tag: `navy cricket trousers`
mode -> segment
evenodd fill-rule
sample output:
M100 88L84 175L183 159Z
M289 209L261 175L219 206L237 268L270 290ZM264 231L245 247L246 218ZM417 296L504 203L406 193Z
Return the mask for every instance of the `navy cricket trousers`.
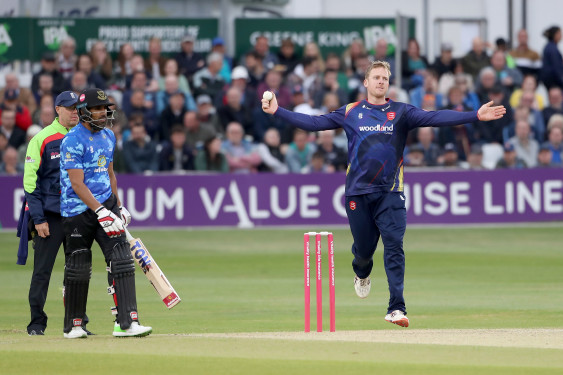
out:
M64 234L62 229L61 218L60 214L45 211L46 222L49 226L50 236L46 238L42 238L35 233L33 237L34 261L33 272L28 296L31 314L31 321L27 327L28 333L32 330L45 330L47 326L47 315L44 310L50 281L52 272L59 249L64 240ZM36 231L33 222L30 220L32 231Z
M35 233L33 237L34 263L28 298L31 312L31 320L27 327L28 334L32 330L45 330L47 326L47 315L44 310L45 305L52 272L60 246L66 249L65 236L63 231L62 218L60 214L47 211L44 212L49 228L50 236L43 238L37 235L34 223L31 219L29 223ZM89 318L85 315L83 322L85 327L89 321Z
M353 239L352 251L354 258L352 263L354 271L359 278L365 278L370 275L373 267L373 256L381 236L384 247L384 265L387 277L390 295L388 313L396 310L400 310L406 313L405 301L403 296L405 265L405 258L403 248L403 240L406 227L406 215L405 198L403 192L395 192L381 191L362 195L346 196L346 210Z

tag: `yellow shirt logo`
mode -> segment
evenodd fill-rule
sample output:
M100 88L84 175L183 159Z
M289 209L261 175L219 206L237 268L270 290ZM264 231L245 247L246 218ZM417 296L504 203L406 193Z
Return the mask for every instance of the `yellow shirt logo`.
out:
M106 162L106 157L103 155L101 155L98 160L98 163L97 163L99 167L102 167L106 165L107 161Z

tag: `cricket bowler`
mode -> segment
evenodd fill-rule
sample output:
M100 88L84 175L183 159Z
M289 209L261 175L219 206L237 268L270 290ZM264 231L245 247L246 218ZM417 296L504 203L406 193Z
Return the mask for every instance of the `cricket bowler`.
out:
M279 107L275 96L270 100L262 98L262 110L307 131L318 131L342 127L346 133L348 141L348 164L345 189L346 210L353 239L352 252L354 256L352 264L355 273L354 284L356 294L361 298L367 298L371 288L370 276L373 265L373 258L380 236L384 245L384 263L390 294L389 303L385 320L403 327L408 327L409 323L403 292L404 288L405 258L403 247L403 239L406 228L406 209L403 188L403 155L408 132L419 127L440 126L450 126L478 121L488 121L501 118L507 111L503 106L492 107L493 102L486 103L477 111L463 113L449 110L425 111L408 104L393 101L386 98L391 73L389 63L375 60L367 69L363 83L367 93L367 100L351 103L325 115L311 116L292 112Z

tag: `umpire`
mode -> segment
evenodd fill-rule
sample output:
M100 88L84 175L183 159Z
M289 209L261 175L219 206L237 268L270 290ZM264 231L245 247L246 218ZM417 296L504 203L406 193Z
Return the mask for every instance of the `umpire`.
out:
M25 210L22 210L22 219L26 210L31 219L29 226L33 238L34 258L33 272L29 292L29 300L31 315L31 320L26 330L30 336L43 335L47 325L47 315L44 310L48 289L52 271L58 251L65 238L63 231L60 210L60 146L63 138L78 122L78 116L76 108L78 97L74 92L66 91L58 95L55 101L55 108L58 116L53 122L38 133L30 142L27 149L23 184L27 204ZM25 264L25 259L19 257L18 264Z

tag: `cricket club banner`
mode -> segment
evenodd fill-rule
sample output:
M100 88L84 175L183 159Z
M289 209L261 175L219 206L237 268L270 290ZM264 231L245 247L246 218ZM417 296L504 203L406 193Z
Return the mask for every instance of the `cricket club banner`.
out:
M181 39L186 35L193 35L196 39L194 48L197 52L208 53L212 46L212 40L218 33L218 19L170 19L142 18L138 19L72 18L0 18L0 61L25 60L39 61L44 51L58 51L62 41L69 36L75 37L77 45L76 54L88 53L96 41L104 41L108 51L115 59L121 46L126 43L131 43L136 53L147 54L149 40L153 37L161 38L162 50L163 55L173 55L181 50Z
M202 227L225 226L247 228L260 226L301 225L311 227L331 225L344 225L348 223L344 203L344 174L332 174L281 175L267 174L239 175L226 174L218 175L120 175L118 179L120 199L132 214L134 226L169 227ZM563 221L563 169L532 169L527 170L463 171L407 171L405 189L408 224L452 224ZM3 208L0 212L0 221L3 228L16 228L23 195L22 177L0 177L0 203Z

